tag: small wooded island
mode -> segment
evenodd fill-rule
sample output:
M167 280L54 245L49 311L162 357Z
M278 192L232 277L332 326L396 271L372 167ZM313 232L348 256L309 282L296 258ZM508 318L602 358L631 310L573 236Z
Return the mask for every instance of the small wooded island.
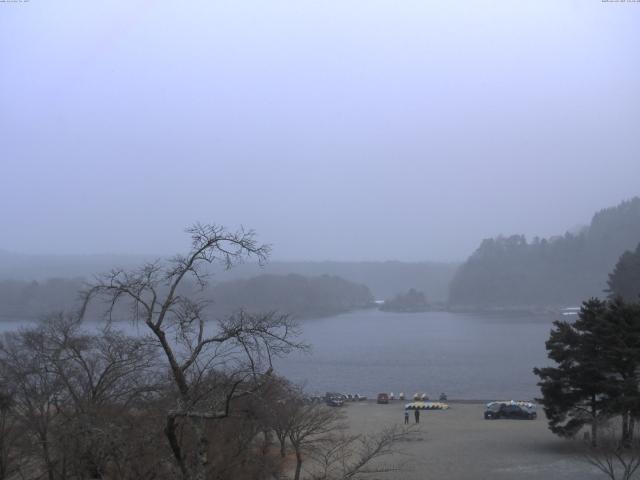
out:
M412 288L406 293L397 295L391 299L385 300L383 304L380 306L380 310L389 312L406 313L424 312L430 310L430 306L427 301L425 293Z

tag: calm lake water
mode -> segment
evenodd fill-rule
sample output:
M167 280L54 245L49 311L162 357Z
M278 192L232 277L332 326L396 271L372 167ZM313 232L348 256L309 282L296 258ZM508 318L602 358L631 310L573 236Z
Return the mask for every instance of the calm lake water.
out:
M313 346L310 355L293 355L278 362L279 371L295 382L304 384L309 392L337 391L372 396L378 392L404 392L408 395L418 392L424 392L433 397L444 391L451 398L474 399L531 399L540 395L532 367L549 365L544 344L549 335L553 318L532 316L486 315L437 312L401 314L368 310L317 320L309 320L302 323L304 339Z
M531 399L540 395L532 367L549 365L544 345L552 326L550 317L505 315L488 315L435 312L404 314L365 310L323 319L302 321L303 340L313 346L310 354L294 354L276 362L277 371L297 383L302 384L309 393L323 393L327 391L358 393L372 397L378 392L404 392L408 395L418 392L424 392L433 397L444 391L450 398L473 399ZM0 322L0 332L18 328L19 322ZM131 334L137 331L129 324L122 324Z

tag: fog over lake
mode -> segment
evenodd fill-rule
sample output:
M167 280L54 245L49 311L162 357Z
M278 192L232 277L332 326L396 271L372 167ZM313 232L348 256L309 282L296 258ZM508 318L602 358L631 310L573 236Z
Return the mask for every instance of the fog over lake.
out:
M378 392L404 392L411 395L416 392L425 392L433 397L444 391L451 398L479 399L508 398L530 399L540 394L531 368L549 364L543 344L548 337L552 319L548 317L468 314L434 312L403 314L366 310L319 320L303 322L303 337L312 344L312 353L308 355L295 354L278 363L278 370L293 381L306 384L309 391L337 391L372 395Z
M450 398L475 399L531 399L540 395L532 370L534 366L549 365L544 346L549 334L553 318L544 316L497 314L490 315L437 312L406 314L383 312L376 310L363 310L352 313L301 322L302 338L312 346L309 354L296 353L276 361L276 371L294 382L303 385L308 393L321 393L335 391L372 396L379 392L403 392L408 395L418 392L425 392L433 398L445 391ZM116 325L132 334L146 333L145 327L124 322ZM0 322L0 332L18 328L15 322Z

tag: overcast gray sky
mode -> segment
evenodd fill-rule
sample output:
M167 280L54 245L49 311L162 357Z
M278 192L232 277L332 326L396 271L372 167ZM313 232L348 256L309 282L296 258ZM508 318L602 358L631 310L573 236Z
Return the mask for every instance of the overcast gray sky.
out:
M609 3L598 0L459 1L335 0L313 1L89 1L31 0L25 3L0 3L0 248L24 253L173 253L187 246L182 228L195 221L254 227L262 240L274 244L274 259L346 259L457 260L470 254L482 238L502 233L552 235L589 220L593 212L640 193L640 3Z

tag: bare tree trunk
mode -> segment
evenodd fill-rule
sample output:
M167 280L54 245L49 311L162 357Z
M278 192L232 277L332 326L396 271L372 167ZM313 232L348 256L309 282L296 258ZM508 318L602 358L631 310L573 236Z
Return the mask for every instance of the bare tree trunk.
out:
M591 409L592 409L591 435L591 446L596 448L597 444L597 419L596 398L594 394L592 397Z
M286 455L286 438L280 438L280 454L283 459Z
M629 445L629 415L627 411L622 412L622 445L626 447L627 446Z
M169 442L173 455L179 467L181 472L184 479L188 479L189 477L184 460L182 452L176 433L177 423L176 425L175 417L171 416L168 416L166 425L164 431L167 438Z
M264 429L262 433L263 433L263 442L262 454L264 455L268 455L272 443L272 439L271 434L268 430Z
M206 420L199 418L194 418L192 420L192 424L196 436L197 446L196 456L197 455L196 471L194 475L194 480L206 480L206 471L208 464L208 452L209 442L206 433Z
M49 480L55 480L55 474L54 467L53 463L51 459L48 444L48 440L47 442L46 437L43 441L43 455L47 470L47 475Z
M296 468L295 473L294 480L299 480L300 478L302 463L302 458L301 453L299 449L296 449Z
M5 445L5 438L7 430L8 418L8 408L3 408L0 405L0 480L3 480L7 478L9 469L9 449L8 445Z

